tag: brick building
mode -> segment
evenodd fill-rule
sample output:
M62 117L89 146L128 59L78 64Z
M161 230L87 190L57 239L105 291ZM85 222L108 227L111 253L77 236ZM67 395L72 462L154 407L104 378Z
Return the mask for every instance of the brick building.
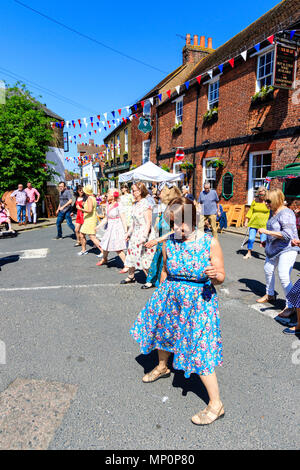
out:
M300 41L300 0L284 0L252 24L214 51L210 39L205 49L203 36L198 47L197 35L191 47L189 34L183 52L183 64L177 71L178 77L177 84L174 73L143 98L171 89L172 93L161 102L156 98L151 114L153 123L153 131L148 137L150 149L148 155L154 163L165 164L174 169L180 165L174 163L175 147L184 147L187 160L194 164L194 171L190 181L193 192L197 197L202 188L204 180L209 180L220 195L231 203L247 204L251 202L256 188L263 183L268 172L281 169L286 165L295 161L299 152L300 119L300 100L295 89L282 89L274 86L275 54L276 44L293 48L298 52ZM146 146L135 125L132 130L132 152L133 162L141 164L141 145ZM300 84L299 59L295 65L295 76L294 87ZM188 67L188 73L180 75L180 69ZM179 116L182 124L176 127L174 133L174 124L179 121ZM201 75L201 84L195 79ZM282 185L274 180L271 184ZM264 96L257 95L261 90ZM187 80L190 86L185 86Z
M104 172L104 176L108 178L108 187L114 187L118 186L118 178L119 174L129 171L132 162L131 153L131 120L124 120L121 124L116 127L112 132L105 137L104 142L106 150L106 160L103 172Z
M99 145L94 143L94 139L89 139L89 144L77 144L77 150L81 158L82 163L81 166L81 181L83 185L91 185L95 194L98 192L99 180L103 177L104 161L104 157L101 156L105 154L106 148L104 145Z

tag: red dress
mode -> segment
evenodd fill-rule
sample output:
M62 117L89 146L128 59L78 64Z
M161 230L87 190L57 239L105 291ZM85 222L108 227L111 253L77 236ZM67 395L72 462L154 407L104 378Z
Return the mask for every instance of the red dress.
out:
M76 223L82 225L84 222L84 213L80 210L77 209ZM76 203L78 205L82 208L83 208L83 205L84 201L82 200L77 200Z

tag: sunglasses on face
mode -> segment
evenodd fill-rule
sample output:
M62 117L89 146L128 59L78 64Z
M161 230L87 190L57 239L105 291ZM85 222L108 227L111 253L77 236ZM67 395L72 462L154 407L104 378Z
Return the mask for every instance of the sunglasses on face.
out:
M265 202L269 204L271 204L271 200L270 199L266 199Z

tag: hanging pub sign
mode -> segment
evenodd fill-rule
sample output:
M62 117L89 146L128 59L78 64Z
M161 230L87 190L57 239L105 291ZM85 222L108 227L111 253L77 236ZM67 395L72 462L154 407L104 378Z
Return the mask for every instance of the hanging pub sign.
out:
M141 117L139 120L139 124L138 129L142 132L146 134L147 133L152 131L151 120L151 118L145 117Z
M285 46L277 44L275 52L275 68L274 87L286 89L292 89L295 78L295 68L296 54L296 50L290 47Z

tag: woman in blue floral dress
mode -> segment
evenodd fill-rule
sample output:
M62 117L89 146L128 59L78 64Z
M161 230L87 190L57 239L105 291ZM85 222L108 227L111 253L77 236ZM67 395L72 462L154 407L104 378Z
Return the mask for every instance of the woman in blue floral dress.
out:
M162 275L164 281L155 291L137 318L130 332L133 337L140 345L141 353L146 354L157 348L159 363L157 367L143 377L143 383L151 383L161 378L170 377L170 371L167 364L170 354L174 353L173 367L184 371L187 378L193 373L198 374L207 390L210 399L207 407L192 417L192 423L199 425L207 425L224 416L224 409L219 394L218 384L214 367L223 365L222 345L217 297L214 284L221 284L225 278L223 255L218 241L207 234L200 233L195 230L196 224L196 209L193 203L185 198L175 198L169 205L167 209L171 220L174 224L174 236L165 242L163 247L164 267Z

